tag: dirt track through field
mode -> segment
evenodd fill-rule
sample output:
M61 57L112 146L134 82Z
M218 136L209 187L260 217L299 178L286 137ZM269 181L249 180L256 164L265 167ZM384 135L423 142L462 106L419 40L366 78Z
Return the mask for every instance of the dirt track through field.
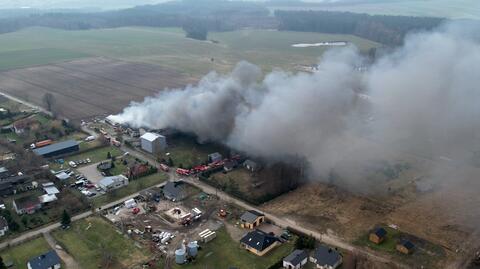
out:
M196 79L187 77L167 68L155 65L129 62L105 58L90 58L61 63L0 72L0 91L38 105L43 105L42 98L47 93L53 94L56 99L56 104L59 114L73 120L87 119L95 116L118 113L132 101L141 101L147 96L151 96L166 88L174 88L183 87Z

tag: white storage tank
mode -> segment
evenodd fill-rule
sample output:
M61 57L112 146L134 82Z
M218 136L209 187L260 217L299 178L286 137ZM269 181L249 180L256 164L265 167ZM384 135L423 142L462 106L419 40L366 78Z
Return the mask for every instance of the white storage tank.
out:
M186 261L186 253L185 249L181 248L182 249L177 249L175 252L175 260L177 264L184 264Z

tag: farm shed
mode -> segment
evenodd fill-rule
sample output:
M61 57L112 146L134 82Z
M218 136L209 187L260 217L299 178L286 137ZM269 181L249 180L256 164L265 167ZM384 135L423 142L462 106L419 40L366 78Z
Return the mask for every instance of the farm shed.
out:
M217 152L213 153L208 155L208 162L211 163L222 161L223 158L221 154Z
M404 254L408 254L412 253L413 250L415 246L411 241L407 240L403 239L405 240L401 240L396 246L397 251L398 251Z
M71 153L79 151L79 144L77 141L73 140L68 140L40 148L32 150L36 155L41 156L47 158L54 157Z
M143 150L152 154L156 154L163 150L167 147L166 137L159 134L154 133L150 132L146 133L140 137L141 143L141 147Z

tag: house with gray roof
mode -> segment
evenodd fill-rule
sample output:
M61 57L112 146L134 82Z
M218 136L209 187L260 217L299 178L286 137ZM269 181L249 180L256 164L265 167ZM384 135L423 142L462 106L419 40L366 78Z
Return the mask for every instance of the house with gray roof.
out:
M129 181L128 178L123 175L119 175L115 176L111 176L103 178L98 184L101 189L106 192L128 185Z
M39 256L35 257L28 261L27 266L28 269L60 269L61 267L61 262L60 258L54 250L51 250Z
M172 201L178 201L183 200L186 196L186 194L183 182L178 182L168 181L163 188L163 193L165 198Z
M250 232L249 232L242 237L240 241L242 247L255 254L259 256L263 256L278 245L281 243L278 238L272 235L266 233L260 230L255 230Z
M303 267L308 261L308 252L304 250L295 249L290 255L289 255L283 259L283 267L289 269L299 269Z
M341 254L336 250L324 245L320 245L320 246L316 248L312 256L310 256L310 261L316 265L316 268L321 269L335 269L339 267L342 263L343 262L343 258Z

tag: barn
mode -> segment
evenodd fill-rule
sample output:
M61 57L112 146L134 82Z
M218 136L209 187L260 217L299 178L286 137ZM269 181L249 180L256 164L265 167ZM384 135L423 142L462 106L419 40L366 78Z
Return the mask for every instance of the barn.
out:
M36 155L41 156L46 158L55 157L63 155L66 155L74 152L79 151L79 144L77 141L73 140L68 140L40 148L32 150Z

